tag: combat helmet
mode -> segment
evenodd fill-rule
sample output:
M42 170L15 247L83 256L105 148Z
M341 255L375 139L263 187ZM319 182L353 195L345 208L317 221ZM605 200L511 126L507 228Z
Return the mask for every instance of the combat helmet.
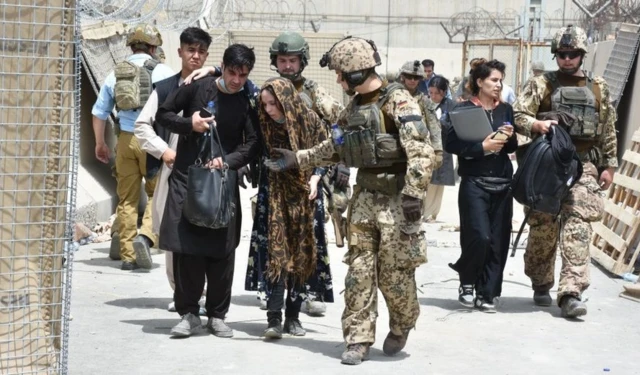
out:
M587 36L585 32L582 28L571 25L560 28L555 34L551 44L551 53L554 54L560 49L575 49L580 50L585 53L587 52Z
M145 44L153 46L161 46L163 43L161 35L157 28L149 24L142 23L132 27L128 30L127 35L126 46L130 46L136 44Z
M271 65L277 67L276 61L278 55L300 55L300 71L292 75L279 73L282 76L291 80L297 79L308 64L310 57L309 46L306 40L299 33L291 31L285 31L276 37L269 50Z
M363 83L368 76L367 71L381 65L381 60L374 41L348 36L335 44L329 51L324 54L320 61L320 67L327 67L331 70L339 70L350 87L354 87Z
M399 73L408 75L412 76L416 76L423 77L423 69L421 64L419 60L416 60L412 61L408 61L404 63L400 69Z

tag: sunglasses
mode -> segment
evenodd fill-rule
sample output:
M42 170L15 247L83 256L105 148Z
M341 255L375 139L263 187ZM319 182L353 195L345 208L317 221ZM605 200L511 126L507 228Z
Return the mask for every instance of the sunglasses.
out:
M404 74L404 79L409 80L418 81L423 79L423 78L419 76L405 75Z
M560 51L556 52L556 57L561 60L569 58L570 59L574 59L580 56L581 56L582 52L578 50L575 50L571 51Z

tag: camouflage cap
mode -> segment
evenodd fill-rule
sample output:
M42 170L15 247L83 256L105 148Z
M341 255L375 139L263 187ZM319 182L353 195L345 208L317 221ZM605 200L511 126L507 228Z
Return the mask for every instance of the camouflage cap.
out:
M163 43L161 35L157 28L149 24L142 23L132 27L128 30L127 35L126 45L130 46L134 44L141 43L147 44L153 46L161 46Z
M370 40L349 36L338 42L327 52L323 56L320 62L320 67L327 67L332 70L339 70L346 73L350 73L369 69L381 65L381 60L374 42Z
M536 71L544 71L545 69L544 63L540 61L535 61L537 62L532 62L531 66L531 70Z
M424 76L423 72L423 68L419 60L414 60L412 61L408 61L404 63L400 69L399 73L414 76L418 76L422 77Z
M559 29L554 36L551 46L551 51L553 55L560 49L574 49L580 50L586 53L587 51L587 36L585 32L582 28L570 25Z

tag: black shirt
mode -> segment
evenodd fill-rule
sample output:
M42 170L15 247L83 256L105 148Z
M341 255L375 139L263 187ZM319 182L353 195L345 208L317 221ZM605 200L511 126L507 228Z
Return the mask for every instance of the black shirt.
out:
M229 94L219 91L213 77L206 77L188 85L184 85L170 95L159 108L156 117L157 122L171 131L181 135L177 148L174 168L186 175L189 166L194 164L197 158L204 138L202 133L192 132L192 114L206 107L208 102L212 100L216 103L216 126L228 164L230 169L235 170L247 164L256 154L258 150L258 141L250 110L249 96L243 91L233 94ZM177 115L183 110L183 116Z
M445 128L447 132L445 147L445 151L458 155L459 168L458 173L461 177L465 176L486 177L500 177L511 178L513 174L513 169L511 161L508 154L514 152L517 147L517 139L515 131L511 137L500 152L495 154L485 155L481 142L468 142L459 139L452 125ZM492 112L485 111L494 131L496 130L507 122L514 124L514 116L511 104L501 102ZM469 101L466 101L459 104L452 109L476 105Z

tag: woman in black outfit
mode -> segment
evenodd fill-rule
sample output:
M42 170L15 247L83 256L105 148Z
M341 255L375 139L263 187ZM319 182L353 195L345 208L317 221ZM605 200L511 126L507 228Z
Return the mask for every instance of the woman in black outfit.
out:
M469 142L459 139L452 126L448 127L445 147L445 151L458 155L461 180L458 199L460 220L461 256L455 264L450 264L451 268L458 272L460 279L459 300L464 306L477 308L486 312L496 312L493 299L500 296L504 267L506 263L511 229L512 209L512 199L508 191L513 173L512 164L508 155L517 149L517 139L513 130L514 117L511 105L500 101L500 96L505 68L503 63L496 60L488 61L480 60L469 79L472 96L469 100L460 103L455 107L479 106L484 109L494 131L481 142Z

